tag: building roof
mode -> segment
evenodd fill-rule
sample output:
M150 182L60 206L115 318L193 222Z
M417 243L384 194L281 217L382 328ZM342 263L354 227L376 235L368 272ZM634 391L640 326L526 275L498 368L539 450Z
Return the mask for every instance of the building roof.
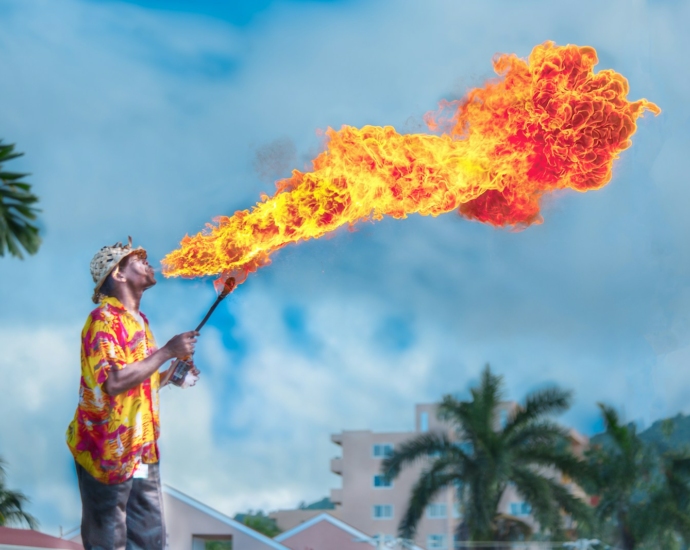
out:
M212 508L168 485L164 485L163 491L169 495L229 526L259 541L268 546L277 550L291 550L286 547L275 540L268 537L254 530L232 518Z
M322 513L277 536L273 539L280 542L289 538L300 532L305 530L322 521L328 522L354 536L360 538L366 538L370 536L362 532L348 524L334 517L327 513Z
M47 549L76 550L83 550L83 546L77 543L48 535L34 530L9 528L0 526L0 549L7 550L24 550Z
M314 517L293 528L276 536L274 540L281 542L288 539L301 532L308 529L321 522L327 522L337 527L351 535L361 542L367 542L372 546L377 546L371 536L336 518L327 513L322 513ZM416 545L411 547L414 550L424 550Z

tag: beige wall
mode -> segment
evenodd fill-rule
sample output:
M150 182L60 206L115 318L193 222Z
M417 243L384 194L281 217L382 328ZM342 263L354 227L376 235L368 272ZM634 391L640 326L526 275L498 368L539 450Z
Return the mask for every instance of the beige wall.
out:
M404 469L394 481L392 488L375 488L373 484L374 476L380 473L382 458L373 457L373 448L375 444L390 444L396 446L416 435L419 432L404 432L376 433L369 431L346 431L333 435L332 440L341 446L341 460L331 462L335 472L342 476L342 487L332 490L331 499L337 503L336 514L339 519L366 533L373 535L379 533L396 536L399 523L405 511L412 488L422 471L421 464ZM454 507L452 491L447 491L438 496L435 502L446 505L446 518L430 519L426 513L419 525L415 543L426 548L428 534L443 534L450 543L458 521L453 515ZM429 430L441 430L448 431L448 427L441 424L436 419L434 405L416 405L416 426L419 431L427 423ZM392 519L374 519L373 514L373 505L393 505L393 515ZM427 414L426 420L423 419L423 413Z

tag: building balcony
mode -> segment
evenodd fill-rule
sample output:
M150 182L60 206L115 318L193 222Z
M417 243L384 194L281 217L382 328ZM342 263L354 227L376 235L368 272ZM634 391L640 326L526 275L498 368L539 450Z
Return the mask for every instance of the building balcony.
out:
M343 460L341 457L337 457L330 460L330 468L331 472L338 475L342 475L343 471Z
M331 440L334 444L341 445L342 445L342 433L338 433L340 434L332 434L331 436Z
M330 494L330 499L333 504L338 505L342 505L342 489L331 489Z

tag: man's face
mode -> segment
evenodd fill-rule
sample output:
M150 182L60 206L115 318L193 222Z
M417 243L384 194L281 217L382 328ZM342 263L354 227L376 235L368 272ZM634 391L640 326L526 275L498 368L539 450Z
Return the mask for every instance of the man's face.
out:
M156 284L155 273L153 269L149 264L147 260L147 255L145 251L142 250L134 252L122 260L118 266L118 270L125 278L128 284L136 288L144 290L153 286Z

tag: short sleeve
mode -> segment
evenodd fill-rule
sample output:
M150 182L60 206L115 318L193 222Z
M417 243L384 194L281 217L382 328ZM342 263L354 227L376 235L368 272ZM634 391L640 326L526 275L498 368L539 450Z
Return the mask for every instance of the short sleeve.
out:
M82 341L84 358L94 378L94 382L99 385L105 382L111 369L119 370L125 367L126 361L122 347L118 341L117 334L112 323L105 320L91 318L84 330Z

